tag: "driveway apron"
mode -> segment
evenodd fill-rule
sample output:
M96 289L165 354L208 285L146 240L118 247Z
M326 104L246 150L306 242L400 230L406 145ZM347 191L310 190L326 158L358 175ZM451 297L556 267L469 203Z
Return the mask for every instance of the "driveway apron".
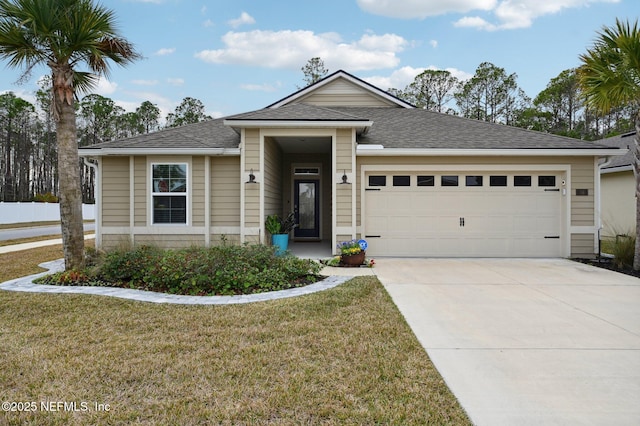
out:
M476 425L640 425L640 279L563 259L384 259L376 259L375 273L387 290L446 382Z

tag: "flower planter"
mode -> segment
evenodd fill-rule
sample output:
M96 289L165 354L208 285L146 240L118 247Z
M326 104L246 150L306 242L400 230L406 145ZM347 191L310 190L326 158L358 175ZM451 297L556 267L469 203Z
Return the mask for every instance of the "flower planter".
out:
M350 267L357 267L361 266L364 262L366 253L365 251L361 251L361 252L356 254L350 255L341 255L340 262L341 266Z
M281 256L284 255L288 248L288 244L289 236L288 234L274 234L276 235L272 235L272 245L277 247L276 254L277 256Z

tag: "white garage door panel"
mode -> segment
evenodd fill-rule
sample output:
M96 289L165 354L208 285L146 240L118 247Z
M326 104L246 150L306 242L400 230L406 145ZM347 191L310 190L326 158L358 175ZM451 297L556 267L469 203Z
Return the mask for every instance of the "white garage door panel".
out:
M489 180L490 172L484 173L484 187L465 187L464 172L459 172L459 187L443 187L439 185L439 176L436 172L436 185L431 187L417 187L416 172L411 177L411 187L393 187L391 175L387 175L387 186L375 188L365 192L365 237L369 242L368 255L375 256L493 257L547 257L560 256L562 252L562 242L560 238L562 230L562 192L537 186L537 175L555 175L548 172L519 174L532 174L532 187L514 187L512 174L508 176L509 185L505 187L490 187ZM561 181L560 176L556 176L557 184ZM465 226L460 226L463 218ZM456 174L447 171L447 175Z

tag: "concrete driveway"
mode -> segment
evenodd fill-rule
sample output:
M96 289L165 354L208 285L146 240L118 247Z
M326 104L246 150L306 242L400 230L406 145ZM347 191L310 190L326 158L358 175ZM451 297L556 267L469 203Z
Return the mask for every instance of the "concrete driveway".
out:
M561 259L376 259L375 273L388 291L433 362L474 423L481 425L640 425L640 279Z

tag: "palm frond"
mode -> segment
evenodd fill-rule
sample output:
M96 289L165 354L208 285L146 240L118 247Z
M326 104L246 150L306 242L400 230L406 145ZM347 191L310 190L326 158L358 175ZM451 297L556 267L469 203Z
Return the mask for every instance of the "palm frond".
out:
M101 75L108 76L110 61L121 66L140 58L133 45L120 36L116 28L114 12L91 0L0 0L0 59L6 59L11 67L25 69L23 76L28 75L31 69L38 64L48 65L52 70L69 65L80 77L74 80L74 87L83 90L91 87ZM85 65L96 76L89 78L86 72L81 72L75 68Z
M587 104L592 108L606 113L615 107L629 105L640 107L640 34L637 21L633 24L617 20L614 28L604 27L600 33L592 48L580 56L582 64L578 71Z

